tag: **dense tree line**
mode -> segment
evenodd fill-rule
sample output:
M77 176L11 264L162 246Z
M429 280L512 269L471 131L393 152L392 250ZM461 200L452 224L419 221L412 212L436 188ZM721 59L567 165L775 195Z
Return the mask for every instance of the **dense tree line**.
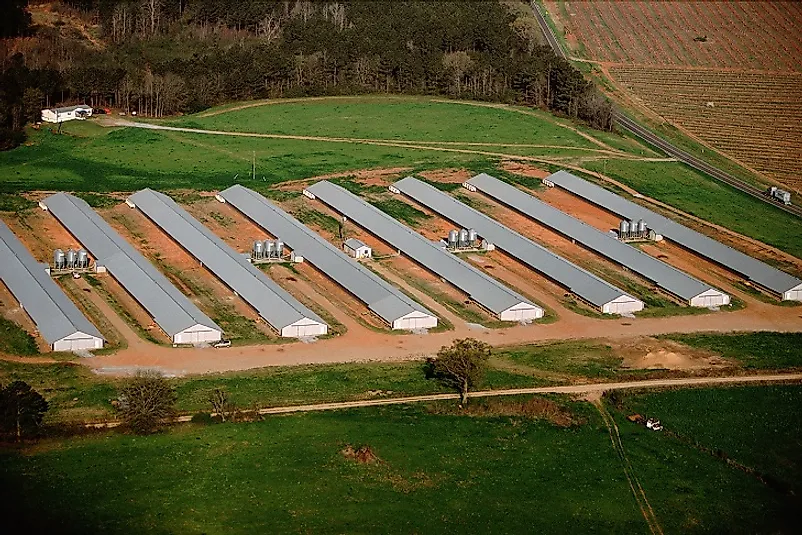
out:
M29 104L53 105L58 102L86 102L96 106L113 106L151 116L196 111L224 101L258 98L367 93L439 94L459 98L518 103L547 108L607 130L611 127L611 108L606 99L571 66L537 41L537 34L520 16L530 8L521 1L459 1L346 0L332 1L286 0L66 0L51 7L65 17L97 25L101 36L96 43L67 25L35 28L35 38L16 39L2 49L3 83L14 77L13 89L0 96L8 104L2 127L15 130L31 115Z

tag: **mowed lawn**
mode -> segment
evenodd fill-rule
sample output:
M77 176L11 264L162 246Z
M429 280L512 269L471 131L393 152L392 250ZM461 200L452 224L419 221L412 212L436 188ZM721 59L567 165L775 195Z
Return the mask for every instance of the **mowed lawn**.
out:
M589 403L563 401L579 423L569 428L517 414L458 414L453 404L414 405L271 417L256 423L202 425L188 424L148 438L111 434L44 442L20 451L7 450L0 455L3 505L32 532L91 533L648 533L604 424ZM749 533L787 531L792 525L795 499L691 445L626 422L619 413L624 448L665 533ZM380 461L363 465L340 454L346 446L369 446ZM732 411L728 424L758 424L759 430L767 430L766 421L739 420L726 399L710 409L710 418ZM743 434L729 425L715 426L727 440L743 440ZM791 434L772 435L798 460ZM767 407L776 400L750 388L752 401ZM678 425L674 419L665 416L667 425ZM768 416L783 416L782 408Z

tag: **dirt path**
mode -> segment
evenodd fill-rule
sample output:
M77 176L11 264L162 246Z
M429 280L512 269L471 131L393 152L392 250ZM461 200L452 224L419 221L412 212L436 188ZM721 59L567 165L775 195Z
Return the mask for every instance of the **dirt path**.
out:
M474 399L490 397L541 394L598 394L612 390L641 389L743 384L753 384L802 381L802 373L794 374L777 374L676 379L664 379L590 384L496 390L470 392L467 397ZM456 393L437 394L381 399L282 406L259 409L257 413L262 415L334 410L406 404L431 401L460 400L460 394ZM102 428L110 428L119 426L120 422L110 422L87 423L85 427ZM192 415L177 417L173 422L178 423L191 421Z
M559 158L546 158L477 150L455 148L455 146L487 145L483 144L464 142L445 142L415 141L312 136L226 131L179 127L129 121L120 119L107 119L104 123L110 126L118 126L194 134L271 139L278 139L353 144L360 144L431 151L481 155L504 159L528 161L553 164L560 164ZM607 154L609 158L618 158L639 161L675 161L671 158L644 157L618 150L596 140L595 142L605 150L576 147L542 145L538 148L555 148L585 151ZM516 144L490 144L490 146L511 147L516 147ZM579 135L595 141L595 138L576 130ZM454 146L449 147L441 146L450 144Z
M614 419L607 411L599 398L592 403L600 414L607 428L613 446L621 460L624 472L627 479L634 498L648 526L650 531L654 535L663 535L663 531L657 519L653 509L647 498L645 492L636 476L622 443L618 427Z

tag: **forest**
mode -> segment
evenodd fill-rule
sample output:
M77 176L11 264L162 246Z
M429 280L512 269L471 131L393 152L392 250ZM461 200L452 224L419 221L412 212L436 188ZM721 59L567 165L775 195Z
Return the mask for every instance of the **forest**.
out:
M69 0L28 7L27 0L11 0L0 32L0 148L12 147L24 140L24 124L38 119L39 108L76 102L115 108L153 117L195 112L228 101L266 98L375 93L423 94L518 104L548 109L603 129L612 129L611 107L607 99L572 66L543 45L528 4L522 0L484 1L344 0L329 1L291 0Z

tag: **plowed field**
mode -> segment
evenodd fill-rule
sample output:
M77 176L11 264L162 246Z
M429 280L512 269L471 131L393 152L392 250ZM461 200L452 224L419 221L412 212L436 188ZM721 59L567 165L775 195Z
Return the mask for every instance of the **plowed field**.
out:
M797 169L802 153L802 3L781 1L752 2L734 1L602 1L584 2L544 2L550 15L565 34L573 55L599 62L604 73L614 80L619 88L654 112L704 143L772 181L780 182L802 194L802 180Z

